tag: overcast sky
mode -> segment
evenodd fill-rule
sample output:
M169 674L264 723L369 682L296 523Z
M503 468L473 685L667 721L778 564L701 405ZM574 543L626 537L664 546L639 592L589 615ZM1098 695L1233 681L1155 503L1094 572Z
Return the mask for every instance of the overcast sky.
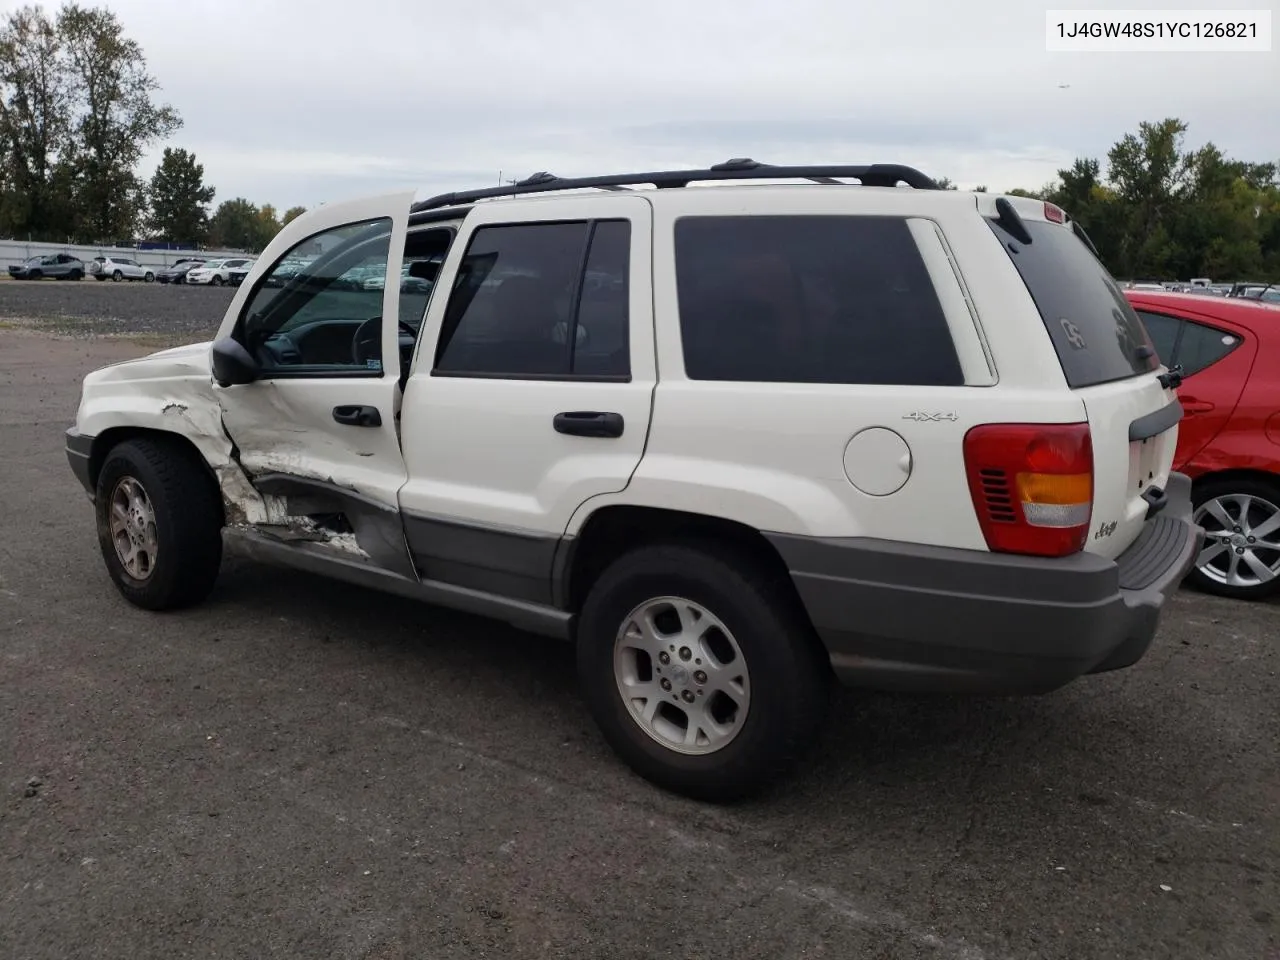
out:
M901 161L966 186L1037 188L1078 155L1098 156L1141 121L1176 116L1190 123L1189 143L1212 141L1239 159L1280 161L1280 54L1073 54L1045 52L1044 5L1017 0L863 0L652 0L487 0L459 3L440 0L107 0L145 51L151 71L186 122L170 143L195 151L220 201L237 196L283 208L408 187L423 196L545 170L566 175L705 165L740 155L777 163ZM1075 4L1061 0L1056 7L1152 7L1140 2ZM1270 7L1276 0L1216 4L1198 0L1199 7Z

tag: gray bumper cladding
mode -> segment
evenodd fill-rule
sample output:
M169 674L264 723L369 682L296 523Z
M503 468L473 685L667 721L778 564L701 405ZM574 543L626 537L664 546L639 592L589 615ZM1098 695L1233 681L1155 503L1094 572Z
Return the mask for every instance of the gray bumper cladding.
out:
M1164 509L1148 521L1136 541L1115 561L1085 553L1054 559L905 544L860 538L830 539L767 535L782 555L813 624L828 649L836 675L847 685L922 692L1033 693L1053 690L1082 675L1130 666L1144 655L1154 637L1163 604L1191 568L1203 542L1204 532L1191 521L1190 479L1176 472L1169 478Z

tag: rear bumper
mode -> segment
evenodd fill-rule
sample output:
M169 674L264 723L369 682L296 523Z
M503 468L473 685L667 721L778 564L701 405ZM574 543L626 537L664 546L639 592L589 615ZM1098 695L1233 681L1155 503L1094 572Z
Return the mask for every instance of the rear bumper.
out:
M73 473L83 486L91 501L95 499L95 490L91 470L91 457L94 438L79 433L73 427L65 432L65 449L68 461Z
M1086 553L1060 559L1026 557L862 539L822 539L769 534L790 569L797 590L842 682L849 685L922 692L1033 693L1054 690L1085 674L1123 668L1139 661L1153 641L1164 603L1192 567L1203 542L1204 531L1191 521L1190 479L1175 472L1166 486L1167 502L1125 553L1113 561Z

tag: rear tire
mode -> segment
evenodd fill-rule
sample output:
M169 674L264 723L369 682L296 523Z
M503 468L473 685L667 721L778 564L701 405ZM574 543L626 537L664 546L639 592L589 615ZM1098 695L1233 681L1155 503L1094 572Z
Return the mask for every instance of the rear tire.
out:
M828 662L788 584L718 544L674 544L640 547L612 563L593 586L581 612L577 642L578 674L589 709L610 746L633 770L656 785L696 799L723 803L749 798L790 771L814 740L826 716L831 678ZM638 651L644 643L655 647L654 657ZM646 635L636 627L645 620L651 625Z
M215 275L210 279L209 284L213 286L222 286L224 282L220 276Z
M1201 591L1219 596L1250 601L1266 599L1280 593L1280 483L1257 478L1208 479L1193 490L1194 520L1206 529L1205 545L1186 581Z
M123 278L123 273L119 270L115 270L112 275L111 278L113 282L120 282Z
M196 456L176 442L162 439L142 438L123 442L109 452L97 479L95 508L100 548L109 573L119 592L132 604L150 610L178 609L206 599L216 581L221 564L223 515L218 488Z
M42 279L42 275L41 271L37 270L33 270L28 272L27 279L32 280L38 280Z
M83 271L79 270L75 270L68 275L71 280L75 281L79 281L83 280L84 276Z
M149 283L153 283L155 279L155 275L152 271L147 271L144 276L144 282Z

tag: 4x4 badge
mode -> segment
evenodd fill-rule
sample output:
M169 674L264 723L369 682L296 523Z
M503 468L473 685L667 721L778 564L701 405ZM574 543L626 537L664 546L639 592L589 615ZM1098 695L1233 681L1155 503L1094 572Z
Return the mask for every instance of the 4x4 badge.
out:
M954 421L958 420L958 415L953 412L934 412L932 413L920 411L922 412L914 412L904 415L903 419L907 419L914 420L918 422L933 421L944 421L942 420Z

